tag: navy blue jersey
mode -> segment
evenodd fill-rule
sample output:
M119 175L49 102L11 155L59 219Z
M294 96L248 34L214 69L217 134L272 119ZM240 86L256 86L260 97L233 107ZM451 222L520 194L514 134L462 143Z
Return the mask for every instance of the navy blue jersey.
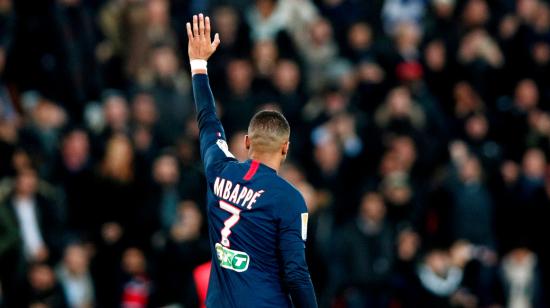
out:
M207 298L207 307L217 308L222 307L256 308L267 307L292 307L292 303L298 307L316 307L315 298L304 254L307 226L307 208L301 195L293 186L277 175L276 171L257 161L238 162L228 150L223 128L216 115L213 97L205 74L193 75L193 85L200 135L201 156L204 164L207 181L207 207L209 234L212 252L212 267Z

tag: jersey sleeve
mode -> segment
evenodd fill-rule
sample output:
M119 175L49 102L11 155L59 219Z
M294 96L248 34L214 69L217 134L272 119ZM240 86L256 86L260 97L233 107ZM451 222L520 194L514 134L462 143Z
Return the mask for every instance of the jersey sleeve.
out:
M208 74L195 74L192 78L193 91L197 114L197 118L199 130L200 146L201 157L204 164L207 179L209 180L215 177L221 170L227 162L236 160L233 155L229 152L223 127L216 114L215 101L209 83Z
M286 250L305 249L305 241L307 237L307 220L308 214L304 199L302 197L298 192L293 191L291 192L285 192L284 203L279 210L279 218L280 222L279 229L279 249L283 251Z
M284 206L281 206L279 215L279 232L278 239L285 285L288 289L292 300L295 307L299 308L304 307L317 307L314 289L310 276L305 257L305 243L307 235L307 221L308 217L307 208L301 195L294 191L292 194L288 194Z

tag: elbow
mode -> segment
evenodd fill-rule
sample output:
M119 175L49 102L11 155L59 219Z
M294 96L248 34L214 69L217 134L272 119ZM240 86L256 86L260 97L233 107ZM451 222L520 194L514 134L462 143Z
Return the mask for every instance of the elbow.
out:
M291 272L293 273L288 273L285 280L287 288L291 290L301 289L311 287L312 285L311 279L309 273L306 268L306 270L296 271Z

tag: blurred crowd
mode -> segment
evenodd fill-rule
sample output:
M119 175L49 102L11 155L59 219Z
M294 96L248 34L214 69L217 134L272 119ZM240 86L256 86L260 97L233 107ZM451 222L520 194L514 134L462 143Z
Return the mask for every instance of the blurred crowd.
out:
M549 307L550 283L550 167L550 1L543 0L41 0L0 0L0 307L199 307L196 267L210 260L205 213L205 182L199 154L186 46L185 24L194 13L205 12L212 17L214 31L220 33L221 45L207 66L231 150L239 160L246 160L243 138L250 118L260 108L282 110L292 126L290 157L280 174L302 191L310 212L307 251L308 263L321 307L497 307L528 308Z

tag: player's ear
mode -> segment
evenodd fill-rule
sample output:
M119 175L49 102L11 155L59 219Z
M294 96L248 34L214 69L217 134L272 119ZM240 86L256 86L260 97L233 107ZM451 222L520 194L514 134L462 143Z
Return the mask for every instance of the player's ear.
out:
M248 135L245 135L244 139L245 145L246 150L250 150L250 139Z
M288 154L290 143L290 141L286 141L283 145L282 148L282 152L280 153L284 156L286 156Z

